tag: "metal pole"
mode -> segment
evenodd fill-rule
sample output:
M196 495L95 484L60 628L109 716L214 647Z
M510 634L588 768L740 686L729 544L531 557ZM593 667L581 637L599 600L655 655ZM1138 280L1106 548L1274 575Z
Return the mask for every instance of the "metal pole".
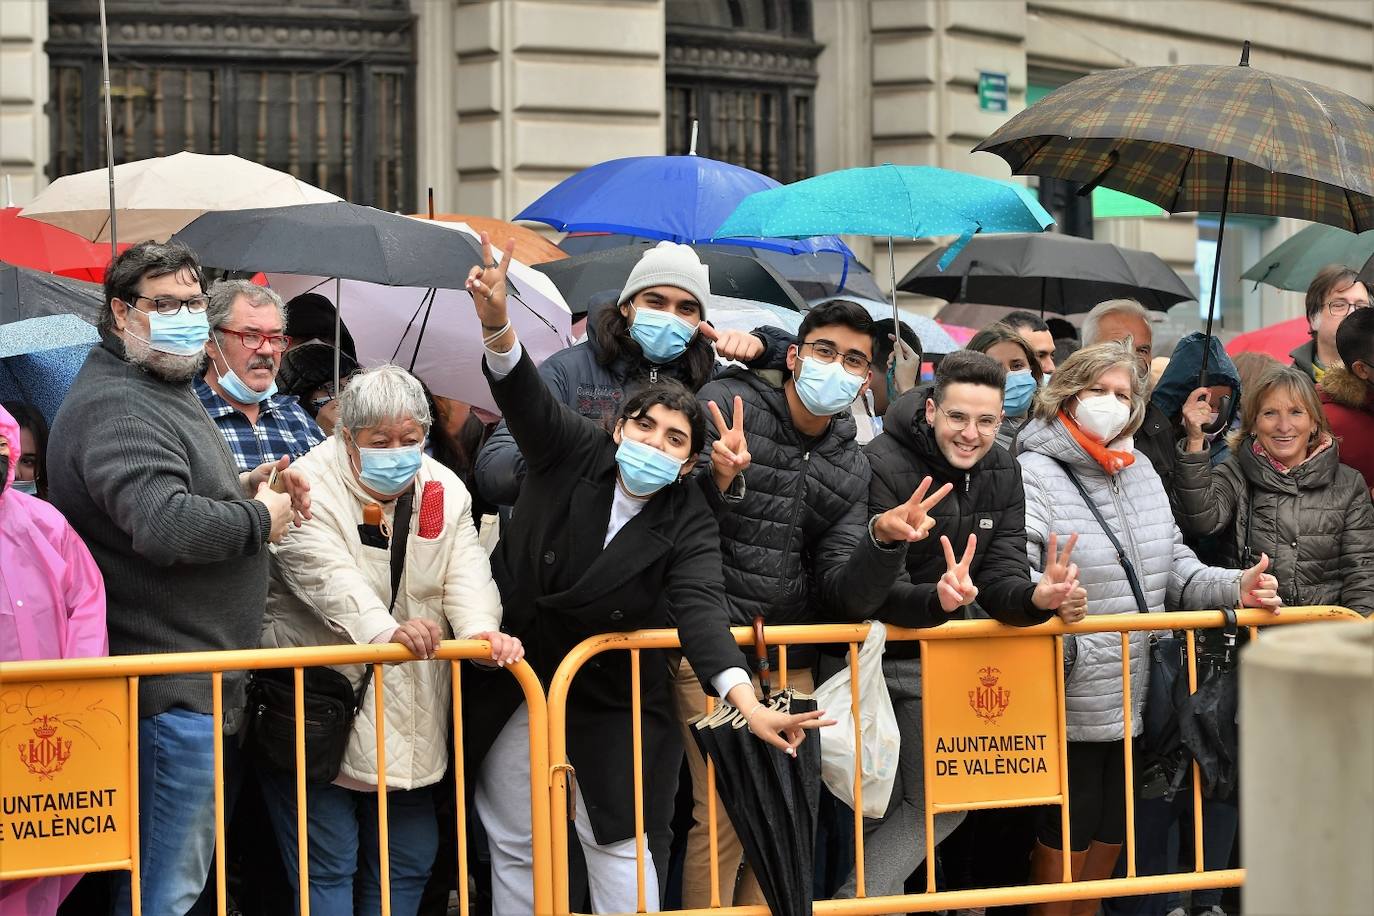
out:
M105 0L100 0L99 7L102 54L102 65L105 117L105 134L109 191L109 230L112 262L118 255L118 234L117 229L112 120L112 102L108 45L108 31Z
M689 155L697 155L696 149L697 145L698 131L699 124L698 120L693 119L691 129L691 134L689 148Z
M336 276L336 296L334 305L336 310L333 359L334 367L333 373L334 381L334 396L337 397L339 393L340 373L341 321L341 279Z
M1210 294L1203 354L1198 385L1203 388L1206 384L1207 372L1216 306L1216 299L1220 274L1224 235L1229 199L1229 189L1231 182L1234 159L1228 156L1223 189L1223 193Z

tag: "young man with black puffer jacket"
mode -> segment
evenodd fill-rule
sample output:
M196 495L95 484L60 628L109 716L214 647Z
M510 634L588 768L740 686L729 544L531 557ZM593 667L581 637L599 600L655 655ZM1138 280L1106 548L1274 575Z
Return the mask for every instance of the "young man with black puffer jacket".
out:
M1052 544L1046 575L1034 582L1027 557L1023 489L1019 464L995 440L1003 415L1004 367L986 354L964 350L947 355L937 369L935 386L916 389L898 399L887 413L883 433L864 448L871 467L868 512L878 514L903 503L928 478L932 487L951 486L951 493L930 511L932 537L939 537L943 550L908 550L904 571L874 615L884 622L903 627L931 627L969 612L1021 627L1044 622L1058 612L1066 621L1081 619L1087 593L1078 588L1076 567L1071 563L1072 538L1057 555ZM915 642L889 642L884 657L883 670L902 735L897 781L885 816L865 823L865 882L868 895L901 894L906 878L918 867L925 854L919 651ZM936 817L937 843L948 837L964 816L950 813ZM854 896L853 874L837 896ZM1029 852L1031 831L1022 851Z

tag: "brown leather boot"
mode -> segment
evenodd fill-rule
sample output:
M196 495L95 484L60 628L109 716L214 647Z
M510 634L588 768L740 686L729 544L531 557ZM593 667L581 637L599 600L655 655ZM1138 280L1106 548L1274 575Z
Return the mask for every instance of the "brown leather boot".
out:
M1030 880L1031 884L1042 884L1063 883L1063 851L1049 847L1037 842L1032 852ZM1072 916L1073 901L1058 901L1049 903L1033 904L1028 907L1029 916ZM1078 880L1083 870L1088 853L1070 852L1070 873L1074 880Z
M1104 880L1112 877L1122 849L1122 844L1107 844L1093 841L1087 852L1081 875L1075 880ZM1095 916L1101 899L1088 899L1074 902L1069 916Z

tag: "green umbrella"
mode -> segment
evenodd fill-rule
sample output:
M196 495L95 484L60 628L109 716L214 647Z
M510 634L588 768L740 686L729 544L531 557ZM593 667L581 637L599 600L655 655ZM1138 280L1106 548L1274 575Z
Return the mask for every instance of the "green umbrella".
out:
M1357 234L1322 224L1315 224L1304 228L1263 256L1243 274L1242 278L1281 289L1302 292L1307 289L1316 273L1323 267L1330 264L1348 265L1359 270L1363 264L1362 278L1374 281L1374 229Z
M894 321L897 317L895 260L892 251L893 237L916 238L957 234L958 240L948 248L940 266L945 268L976 233L1041 232L1054 222L1031 192L1019 185L928 166L899 166L887 163L880 166L836 171L746 196L715 233L717 238L745 236L799 238L817 235L846 234L888 237Z

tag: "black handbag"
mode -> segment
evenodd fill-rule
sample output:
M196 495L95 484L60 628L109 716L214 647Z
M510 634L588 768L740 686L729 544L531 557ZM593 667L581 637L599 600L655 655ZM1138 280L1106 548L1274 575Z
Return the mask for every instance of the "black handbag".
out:
M372 666L367 664L361 685L355 691L346 676L330 667L305 668L303 674L306 781L312 783L330 783L337 777L356 715L372 678ZM296 773L295 694L293 669L261 669L254 673L247 689L249 723L246 745L256 761L274 770L292 775ZM412 512L412 494L408 492L397 500L391 542L391 610L395 604L403 570Z

